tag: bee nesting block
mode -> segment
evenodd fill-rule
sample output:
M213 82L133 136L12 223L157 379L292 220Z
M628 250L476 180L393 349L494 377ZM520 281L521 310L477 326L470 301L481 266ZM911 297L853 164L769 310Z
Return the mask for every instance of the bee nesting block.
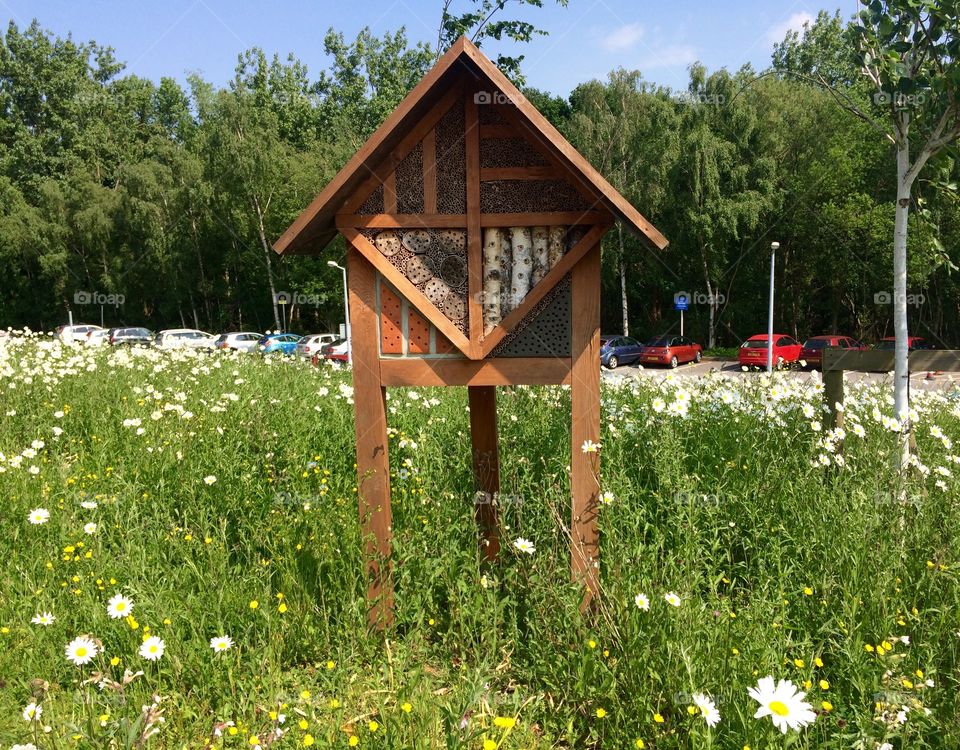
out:
M531 231L529 227L512 227L510 231L512 260L511 289L511 309L517 307L522 301L530 289L533 261L532 262Z

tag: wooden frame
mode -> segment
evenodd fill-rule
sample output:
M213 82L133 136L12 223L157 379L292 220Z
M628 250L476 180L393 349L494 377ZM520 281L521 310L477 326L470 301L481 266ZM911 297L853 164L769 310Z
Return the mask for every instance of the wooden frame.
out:
M358 476L358 508L363 537L370 627L384 629L392 623L394 595L390 565L391 523L386 387L465 385L468 389L479 554L485 564L493 564L502 550L496 501L500 488L496 387L516 385L568 385L571 391L570 522L570 575L584 590L584 608L600 594L598 514L599 492L599 452L583 449L600 441L600 242L615 220L620 219L653 249L664 249L668 241L561 136L473 44L461 37L273 246L278 253L318 254L338 232L347 240ZM388 229L464 230L465 290L460 286L466 322L456 326L440 308L449 309L450 297L413 283L364 233ZM522 262L539 264L534 287L518 294L512 309L484 332L483 230L512 228L523 243L521 228L559 227L577 239L546 263L526 246ZM497 356L505 342L523 339L522 327L541 311L548 294L570 277L569 351L558 356ZM447 154L439 154L438 125L463 103L464 213L439 213L440 206L458 207L446 194L440 195L439 166ZM579 198L542 204L546 207L586 206L585 210L517 211L518 206L540 205L535 198L491 207L483 183L507 182L514 191L530 181L564 181ZM422 214L400 213L398 194L397 169L420 143L423 190ZM542 156L537 166L514 166L500 158L484 167L482 141L497 138L523 141ZM359 214L376 190L383 189L381 213ZM491 90L497 90L511 105L485 103ZM445 179L456 173L444 166ZM482 118L480 106L492 107Z

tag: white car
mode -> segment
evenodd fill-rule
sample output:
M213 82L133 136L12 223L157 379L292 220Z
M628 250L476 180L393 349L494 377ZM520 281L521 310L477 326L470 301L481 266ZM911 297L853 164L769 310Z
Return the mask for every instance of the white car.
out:
M85 343L87 335L90 331L98 330L106 330L99 326L90 324L77 324L61 326L56 329L56 336L64 343Z
M258 341L262 338L262 334L254 332L232 332L221 334L216 341L216 348L222 350L235 350L247 352L255 352Z
M168 329L159 332L154 339L154 345L159 348L166 349L182 348L203 349L214 349L218 338L212 334L195 329Z
M95 329L90 331L86 335L85 342L86 346L101 346L109 344L109 329Z
M298 343L296 349L296 354L306 358L310 358L319 353L324 345L331 344L340 338L335 334L327 333L325 334L316 334L304 336Z

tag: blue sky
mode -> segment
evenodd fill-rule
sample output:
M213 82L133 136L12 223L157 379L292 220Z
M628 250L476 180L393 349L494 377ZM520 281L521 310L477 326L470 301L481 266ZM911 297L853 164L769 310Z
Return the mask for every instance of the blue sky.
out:
M44 27L62 36L72 32L75 39L110 45L132 73L156 80L167 74L183 81L187 73L198 72L213 83L222 84L231 78L238 53L251 46L263 47L269 55L293 53L307 64L313 79L328 63L323 51L323 34L331 25L351 38L366 24L379 34L406 26L409 38L434 42L441 0L359 0L335 2L328 0L274 0L268 2L245 0L125 0L0 0L0 17L25 25L36 16ZM711 70L723 67L733 70L748 62L760 70L768 64L773 44L790 28L798 28L821 9L839 10L848 18L857 10L857 0L777 0L570 0L568 8L559 8L550 0L544 0L544 8L524 10L523 15L550 33L519 50L526 56L524 68L529 84L565 96L580 82L603 77L617 66L640 70L646 79L678 89L686 85L688 64L698 59ZM501 50L493 45L484 51L491 55ZM504 46L503 50L515 55L519 48ZM465 0L454 1L454 8L465 7Z

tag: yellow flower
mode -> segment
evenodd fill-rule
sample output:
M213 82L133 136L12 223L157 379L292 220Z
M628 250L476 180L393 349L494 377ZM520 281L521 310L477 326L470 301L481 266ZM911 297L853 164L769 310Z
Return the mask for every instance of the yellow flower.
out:
M298 723L299 728L302 730L306 730L309 726L308 722L304 719L300 719Z
M832 704L828 701L824 700L826 701L822 701L821 705L824 711L829 712L833 709L833 708Z
M378 730L379 726L378 722L374 720L370 720L368 723L368 728L370 732L375 732Z
M803 659L798 658L793 660L794 665L798 668L803 668L805 667L805 663Z
M356 747L359 743L359 738L355 735L351 735L349 739L348 743L350 747Z
M326 662L326 668L329 670L333 670L336 666L334 661L331 660Z
M314 738L311 734L307 734L303 736L302 742L303 746L312 746L314 743Z
M813 589L809 587L805 587L803 590L804 595L808 596L812 596L814 592L813 593Z
M493 723L496 727L503 729L512 729L516 724L516 719L512 717L501 717L499 716L494 718Z
M328 703L328 704L331 709L335 709L340 707L340 702L339 700L335 698L331 698Z
M823 662L821 658L817 656L814 660L814 663L816 667L821 668L823 667Z
M230 726L228 730L228 734L232 736L235 736L238 732L238 730L236 726Z
M732 648L731 651L732 655L736 656L740 654L739 649L735 648Z
M825 679L821 679L819 682L819 686L823 691L829 690L830 685L828 681Z
M305 689L300 692L300 695L301 699L306 700L310 700L308 699L312 696L311 695L310 691Z
M924 674L922 670L918 668L915 672L915 674L918 678L922 679L924 676Z
M283 602L281 602L278 607L278 612L283 613L287 612L287 605Z
M912 689L914 686L913 682L907 678L903 678L902 681L903 686L908 689Z
M259 606L259 602L256 600L250 600L249 605L250 609L257 609Z
M873 646L868 643L864 645L865 652L872 653L874 650Z
M483 740L483 750L496 750L497 746L496 742L490 739Z
M635 740L635 747L639 750L643 750L645 746L645 745L644 741L640 738L639 738Z
M604 708L600 708L596 709L596 716L598 719L602 719L606 717L607 713Z
M111 658L110 663L113 666L118 666L120 663L120 658L115 656Z
M591 649L595 649L597 645L596 641L592 639L591 638L588 642L588 647Z
M411 712L413 707L412 706L409 702L406 702L401 705L401 709L406 713L410 713Z
M659 713L654 713L653 718L654 722L657 723L664 723L664 717Z
M251 734L248 739L248 742L251 746L260 745L260 740L256 734Z

